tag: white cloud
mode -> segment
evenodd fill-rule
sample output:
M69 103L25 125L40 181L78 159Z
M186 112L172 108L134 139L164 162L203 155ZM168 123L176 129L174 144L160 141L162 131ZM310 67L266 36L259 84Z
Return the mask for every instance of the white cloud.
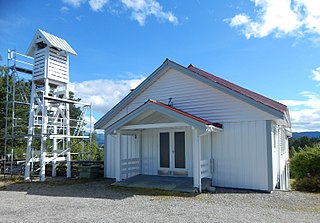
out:
M242 25L246 24L250 22L250 18L245 14L239 14L235 16L231 19L230 24L230 26L233 27Z
M63 13L67 13L69 10L69 8L65 6L64 6L60 8L60 12Z
M312 78L313 80L318 81L320 82L320 67L319 67L314 70L312 70L312 76L313 74Z
M169 22L174 24L178 24L178 20L176 16L171 12L164 12L162 6L155 0L121 0L122 3L128 8L132 10L132 18L138 22L142 27L145 23L146 18L151 15L155 16L158 20L163 21L169 21Z
M320 3L316 0L251 0L255 5L255 16L251 17L244 13L239 14L228 20L231 27L240 27L247 39L252 37L259 38L265 37L271 34L275 34L276 38L285 35L295 35L299 36L306 34L320 35Z
M86 2L88 0L62 0L63 2L74 7L78 7L82 4Z
M130 92L130 89L133 89L141 83L144 79L144 76L136 79L113 81L115 80L106 80L108 79L86 81L78 83L71 83L71 90L75 92L75 97L81 98L81 101L85 103L91 103L93 111L101 113L105 113L109 110L125 96Z
M163 8L157 0L118 0L121 4L131 11L132 18L138 22L140 26L144 26L147 17L152 16L156 17L157 21L167 21L175 25L179 24L176 16L172 12L168 11L168 12L164 11ZM61 0L66 4L70 5L74 7L79 7L83 4L87 2L92 10L97 12L98 11L102 11L103 7L110 1L108 0ZM110 13L118 12L119 11L111 7Z
M314 93L310 92L301 92L300 94L306 98L306 100L299 101L291 100L281 100L280 102L287 105L289 107L293 131L297 132L310 131L319 131L320 129L320 96Z
M102 11L102 9L104 6L104 5L108 3L108 0L89 0L89 4L92 10L95 11Z
M85 132L90 132L90 129L92 133L94 130L94 125L97 121L94 116L91 116L91 118L90 118L90 114L87 114L84 118L86 124L85 128Z

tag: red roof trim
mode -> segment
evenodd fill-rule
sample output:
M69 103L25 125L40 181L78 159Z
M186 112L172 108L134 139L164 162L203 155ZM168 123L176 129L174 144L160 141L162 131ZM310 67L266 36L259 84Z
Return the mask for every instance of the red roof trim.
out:
M214 82L232 90L236 92L252 99L255 101L265 105L283 113L287 112L287 107L284 105L278 102L259 94L239 86L228 81L211 74L196 67L190 64L187 69L193 72Z
M222 128L223 126L222 124L218 123L213 123L196 116L192 115L193 114L188 113L176 108L165 104L151 99L150 99L146 102L150 102L154 104L158 105L162 107L170 110L185 116L207 125L212 125L218 128Z

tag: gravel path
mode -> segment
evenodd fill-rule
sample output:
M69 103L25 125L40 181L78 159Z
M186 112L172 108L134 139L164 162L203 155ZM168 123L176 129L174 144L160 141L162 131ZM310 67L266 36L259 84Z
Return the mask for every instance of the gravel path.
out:
M320 194L293 192L284 192L276 191L271 194L228 191L224 191L214 194L202 194L194 196L182 194L152 190L145 192L141 189L129 189L110 187L110 181L104 180L99 180L91 182L74 180L54 181L42 183L17 183L4 187L0 187L0 222L320 222Z

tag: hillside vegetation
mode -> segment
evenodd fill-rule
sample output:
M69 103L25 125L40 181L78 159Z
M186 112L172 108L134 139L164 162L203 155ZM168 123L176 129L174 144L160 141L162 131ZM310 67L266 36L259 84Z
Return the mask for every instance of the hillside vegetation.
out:
M307 191L320 192L320 138L314 138L302 137L297 139L290 139L290 163L291 177L295 179L294 185L295 189L303 191Z

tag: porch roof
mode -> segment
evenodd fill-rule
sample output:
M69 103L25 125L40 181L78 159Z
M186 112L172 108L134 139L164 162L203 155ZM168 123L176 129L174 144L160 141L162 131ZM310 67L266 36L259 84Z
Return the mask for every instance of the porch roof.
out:
M178 121L178 122L182 122L199 129L203 131L217 131L217 132L222 130L222 124L218 123L214 123L203 119L169 105L164 104L155 100L149 99L142 105L114 123L107 128L106 129L106 135L124 126L131 121L140 115L150 110L153 110L174 119Z

